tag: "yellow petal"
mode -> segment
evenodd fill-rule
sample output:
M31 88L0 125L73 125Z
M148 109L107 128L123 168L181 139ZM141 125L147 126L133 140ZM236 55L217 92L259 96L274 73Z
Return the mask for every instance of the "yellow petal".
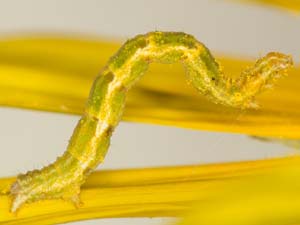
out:
M89 177L87 183L83 186L81 197L83 204L80 208L75 209L72 204L61 200L47 200L25 205L16 215L9 213L9 208L11 200L8 194L9 185L13 182L15 178L0 179L0 224L11 225L16 224L29 225L53 224L86 219L99 218L134 217L148 217L181 216L191 209L194 202L199 202L205 207L207 200L213 200L225 188L228 183L252 176L266 173L275 169L283 169L289 165L299 165L300 159L296 157L278 159L235 163L173 167L108 171L96 172Z
M180 65L153 65L137 86L129 94L124 116L124 120L130 121L161 124L198 129L231 132L242 133L260 136L268 136L286 138L300 138L300 83L300 68L298 67L292 70L287 78L281 79L275 89L262 94L257 99L261 109L255 110L241 111L212 103L199 94L193 88L186 84L183 69ZM84 39L70 39L66 37L56 37L46 36L3 39L0 43L0 104L9 106L22 107L41 110L81 114L93 79L111 56L116 52L120 45L106 41L96 41ZM254 60L243 60L220 56L219 60L228 74L238 75L247 65L252 64Z
M300 224L300 184L299 180L300 174L300 168L299 163L293 164L271 170L264 174L246 177L241 177L241 179L234 179L219 187L222 189L215 191L214 196L206 201L199 201L193 211L179 225L196 225L200 224L219 225L280 225Z
M277 7L295 12L299 15L300 9L300 1L298 0L239 0L240 2L249 3L256 3L264 5L272 6Z

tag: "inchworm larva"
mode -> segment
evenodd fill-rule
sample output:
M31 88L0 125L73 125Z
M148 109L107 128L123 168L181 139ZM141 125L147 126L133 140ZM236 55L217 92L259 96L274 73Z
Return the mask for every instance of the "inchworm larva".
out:
M143 35L139 35L125 43L121 49L111 58L106 66L95 80L86 105L84 114L78 123L71 138L66 152L52 164L40 170L31 171L23 175L19 175L16 182L12 185L10 190L13 200L11 211L15 212L22 204L43 199L60 198L72 200L75 204L79 203L80 186L84 183L87 177L104 158L109 146L111 134L120 121L124 106L127 92L142 76L151 62L170 63L181 62L184 66L188 75L187 79L199 92L209 97L212 101L233 107L246 108L255 106L253 98L259 92L273 84L276 79L285 74L288 68L292 66L292 57L279 53L270 53L256 62L254 66L244 71L238 79L232 79L224 75L220 67L206 47L192 36L184 33L168 32L153 32Z

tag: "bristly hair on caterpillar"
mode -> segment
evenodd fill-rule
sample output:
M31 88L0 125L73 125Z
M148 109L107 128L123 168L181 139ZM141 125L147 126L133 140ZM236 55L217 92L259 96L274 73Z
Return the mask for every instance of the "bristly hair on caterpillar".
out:
M16 182L12 184L10 191L13 199L11 209L14 213L23 204L45 199L61 198L72 201L77 205L80 205L79 195L81 186L85 181L87 177L104 158L109 147L110 138L122 115L128 90L142 77L151 62L170 63L181 62L187 71L187 79L200 93L205 95L215 103L219 103L227 106L245 109L255 107L254 96L271 85L280 77L286 73L293 63L290 56L275 52L269 53L257 61L254 66L246 70L236 80L224 75L220 66L206 47L192 36L181 32L160 32L156 31L137 36L127 41L114 56L110 59L100 75L96 77L90 92L83 115L79 121L70 140L66 152L53 163L40 170L34 170L18 176Z

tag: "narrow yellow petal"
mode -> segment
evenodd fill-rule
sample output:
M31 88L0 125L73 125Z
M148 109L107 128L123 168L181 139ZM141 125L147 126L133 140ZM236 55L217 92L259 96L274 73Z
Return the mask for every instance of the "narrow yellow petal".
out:
M253 3L265 5L270 6L277 7L288 10L294 12L298 13L299 15L300 9L300 1L298 0L239 0L240 2L249 3Z
M46 200L26 205L15 215L9 212L11 200L7 192L10 184L14 181L15 178L0 179L0 224L25 224L54 224L85 219L100 218L133 217L146 217L181 216L191 209L195 202L200 202L204 205L209 200L214 199L227 184L234 180L238 181L242 178L246 178L250 176L262 174L271 171L275 168L280 169L291 165L299 164L299 158L295 157L290 158L232 163L175 167L105 171L97 172L91 175L82 190L81 197L83 204L80 208L75 209L72 204L65 201L57 200Z
M221 190L215 191L215 195L204 202L200 201L196 204L192 211L179 225L196 225L200 224L219 225L280 225L289 225L300 224L300 184L299 180L300 172L300 168L299 163L293 164L281 168L275 168L267 173L248 177L241 177L241 179L234 179L221 186Z
M201 96L191 87L186 85L183 68L179 65L154 65L129 95L124 116L124 120L130 121L161 124L198 129L242 133L254 135L296 139L300 137L300 102L298 97L300 93L300 66L290 72L288 77L281 80L274 90L268 91L259 96L257 100L261 108L257 110L240 111L212 103ZM119 47L120 45L106 41L96 41L84 39L69 39L65 37L55 37L50 35L49 37L42 37L8 38L0 40L0 104L2 105L68 113L81 114L93 80L103 66ZM220 56L219 60L228 74L238 75L242 69L253 63L253 60L243 60Z

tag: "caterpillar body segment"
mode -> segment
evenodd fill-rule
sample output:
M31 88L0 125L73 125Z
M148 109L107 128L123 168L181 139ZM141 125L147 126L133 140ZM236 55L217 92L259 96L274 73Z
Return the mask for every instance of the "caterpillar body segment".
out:
M78 123L71 138L66 152L52 164L40 170L32 171L18 177L16 182L11 187L11 194L13 198L11 211L15 212L21 205L43 199L60 198L72 200L77 206L80 202L79 197L80 187L85 181L87 177L103 160L109 147L111 135L121 119L128 90L136 83L147 70L149 64L153 62L168 63L181 62L187 71L187 80L202 94L206 95L214 102L233 107L248 108L255 106L253 100L256 94L271 85L292 66L292 57L279 53L270 53L256 62L254 66L244 71L239 78L235 79L225 76L222 70L208 49L191 35L178 32L152 32L144 35L139 35L125 43L119 51L111 59L94 82L87 101L84 114Z

